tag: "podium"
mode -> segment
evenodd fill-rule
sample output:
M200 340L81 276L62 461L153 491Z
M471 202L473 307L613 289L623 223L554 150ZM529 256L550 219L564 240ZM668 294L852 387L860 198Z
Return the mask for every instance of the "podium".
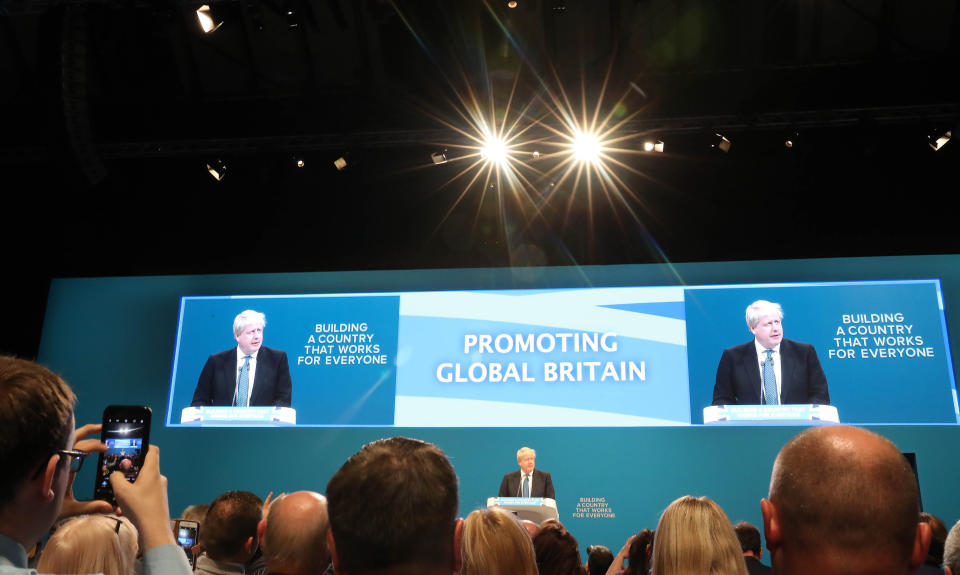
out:
M539 524L549 519L559 519L559 514L557 508L556 501L550 498L516 497L489 497L487 500L487 508L499 507L503 509L514 513L522 520L529 520Z
M709 406L703 409L703 419L705 425L734 425L741 424L764 425L810 425L839 423L839 416L836 407L828 405L804 404L792 404L790 405L739 405Z
M291 426L296 425L296 412L293 408L285 407L258 406L252 407L214 406L192 407L182 409L180 424L204 427L205 426Z

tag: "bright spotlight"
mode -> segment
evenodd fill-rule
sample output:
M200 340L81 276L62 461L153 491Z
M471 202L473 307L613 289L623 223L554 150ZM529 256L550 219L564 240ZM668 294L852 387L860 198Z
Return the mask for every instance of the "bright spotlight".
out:
M663 141L659 140L647 140L643 142L643 150L646 152L652 152L663 153L664 149L664 145Z
M431 154L431 159L433 163L437 165L447 163L448 159L446 155L446 150L436 152Z
M201 27L205 34L209 34L218 29L223 23L222 21L218 22L215 22L211 9L209 5L204 4L196 10L196 14Z
M597 162L601 149L601 145L598 138L595 134L582 132L578 132L576 135L573 148L575 158L581 162Z
M502 163L506 161L508 155L506 143L498 138L489 138L481 150L481 154L487 161L495 163Z

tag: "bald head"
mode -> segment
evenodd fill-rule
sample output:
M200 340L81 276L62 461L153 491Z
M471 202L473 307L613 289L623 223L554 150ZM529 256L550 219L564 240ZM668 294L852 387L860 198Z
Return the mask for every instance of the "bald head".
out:
M309 491L298 491L285 496L272 503L268 517L264 518L262 541L263 553L269 570L274 573L282 573L286 575L299 575L318 572L329 563L330 555L327 544L327 532L329 527L326 498L321 494Z
M859 428L843 426L825 426L806 430L788 442L777 455L772 474L768 502L764 502L764 516L768 545L772 553L782 552L781 560L805 554L812 558L830 558L843 564L850 562L866 565L871 560L881 560L896 572L906 573L915 553L918 535L918 488L911 468L897 447L884 437ZM774 531L771 543L771 524Z

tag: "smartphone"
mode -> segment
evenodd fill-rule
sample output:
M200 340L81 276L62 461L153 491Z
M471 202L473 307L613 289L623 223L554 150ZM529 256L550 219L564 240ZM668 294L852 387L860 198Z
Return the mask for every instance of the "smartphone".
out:
M174 533L178 544L184 551L192 567L195 567L195 558L193 552L193 547L198 543L199 527L199 522L181 519L175 519Z
M112 405L104 409L102 422L101 439L108 447L107 451L99 453L94 492L94 499L104 500L116 505L113 491L108 477L115 471L121 471L128 482L134 482L143 465L149 444L149 436L152 413L148 406L120 406Z

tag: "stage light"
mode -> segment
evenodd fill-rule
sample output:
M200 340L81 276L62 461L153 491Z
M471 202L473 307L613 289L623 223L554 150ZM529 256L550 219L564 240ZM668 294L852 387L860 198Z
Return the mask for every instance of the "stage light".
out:
M487 139L481 151L481 156L485 158L487 161L499 164L505 162L508 156L508 152L506 144L499 138L494 137Z
M515 0L511 0L507 2L508 9L509 8L513 9L516 8L518 6L518 2Z
M721 151L728 154L733 142L721 134L717 133L715 135L715 141L711 144L711 148L719 149Z
M333 163L337 170L340 171L346 169L348 164L345 155L336 159Z
M948 143L952 136L952 130L947 130L945 131L936 131L928 135L928 144L934 151L938 151L947 143Z
M218 158L206 164L207 172L217 181L222 181L226 174L227 170L227 165L222 159Z
M431 154L431 159L435 165L445 164L448 160L446 154L446 150L445 150Z
M659 140L646 140L643 144L643 150L646 152L652 152L663 153L664 149L664 145L663 141Z
M564 14L567 8L565 0L554 0L552 7L552 12L556 15L560 15Z
M299 168L303 168L305 165L304 159L300 156L293 156L293 160L295 165Z
M578 131L575 136L573 147L574 157L581 162L588 162L595 163L598 159L601 149L601 145L598 138L595 134Z
M219 28L223 23L222 21L218 22L215 21L214 16L209 5L204 4L195 11L200 24L201 28L205 34L210 34Z
M539 151L535 150L532 153L532 158L533 160L537 160L540 159L541 155Z

